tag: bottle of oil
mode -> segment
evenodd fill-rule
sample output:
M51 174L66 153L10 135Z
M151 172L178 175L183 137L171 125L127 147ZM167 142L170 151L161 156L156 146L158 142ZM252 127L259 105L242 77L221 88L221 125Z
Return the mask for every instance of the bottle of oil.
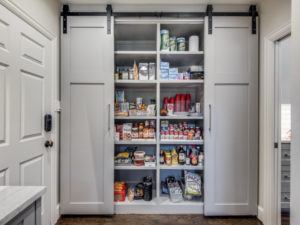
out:
M184 165L186 162L186 154L183 148L183 146L180 146L178 152L179 163L180 165Z

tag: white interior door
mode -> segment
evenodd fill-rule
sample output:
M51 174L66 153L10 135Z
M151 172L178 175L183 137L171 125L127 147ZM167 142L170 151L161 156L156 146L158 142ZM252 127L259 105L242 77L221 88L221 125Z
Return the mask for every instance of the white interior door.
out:
M257 34L252 34L251 18L247 17L213 17L213 33L208 35L208 22L206 18L205 33L205 143L205 202L204 209L205 215L257 215L258 153L258 43Z
M48 139L50 134L44 133L44 127L43 116L47 113L51 113L51 87L52 74L51 70L52 62L51 42L45 37L18 17L14 15L0 4L0 185L22 185L31 186L42 185L47 186L47 192L42 199L42 216L43 224L50 224L50 211L51 207L50 192L50 180L51 176L50 167L51 160L49 151L44 146L45 141Z
M61 155L61 205L60 209L62 214L113 214L113 183L114 179L113 164L113 116L114 82L113 77L114 65L113 52L114 47L113 28L111 34L107 34L107 17L68 17L68 34L61 34L62 46L62 106Z

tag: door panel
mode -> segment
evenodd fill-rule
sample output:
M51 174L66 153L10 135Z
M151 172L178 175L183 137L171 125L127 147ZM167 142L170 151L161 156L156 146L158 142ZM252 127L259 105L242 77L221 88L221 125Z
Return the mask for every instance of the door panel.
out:
M51 196L51 190L50 183L51 175L50 168L51 162L50 153L44 146L45 141L50 137L50 133L45 133L43 129L43 116L47 113L51 113L52 85L52 56L51 41L18 17L13 14L0 4L0 172L0 185L42 185L47 187L47 191L42 201L42 222L46 225L50 224Z
M104 134L103 130L105 109L104 104L104 89L103 84L71 84L71 136L70 140L71 144L70 153L71 168L70 181L71 190L70 197L70 201L75 204L87 202L95 204L103 204L104 200L104 195L103 184L105 183L103 173L104 169L103 168L104 152L98 149L105 149L104 142ZM78 167L78 165L85 165L82 167ZM87 151L88 148L91 151Z
M213 17L213 33L209 35L206 19L205 44L205 119L205 152L206 156L205 171L205 200L204 211L206 215L257 215L257 194L258 148L258 48L257 35L253 35L251 31L251 18L245 17Z
M239 84L235 85L229 84L216 84L215 89L215 102L212 115L212 120L214 123L212 127L212 131L215 131L215 145L213 151L215 156L214 161L217 167L214 174L209 174L215 177L215 203L218 204L226 203L237 204L247 204L249 193L249 180L245 180L245 178L249 178L249 165L244 163L249 163L248 158L250 147L247 143L249 143L248 117L249 119L248 110L249 106L248 85ZM233 185L235 188L233 193L232 189ZM239 159L234 162L233 159Z
M113 35L108 35L106 27L107 25L106 17L68 17L68 33L61 36L62 44L62 125L61 172L61 214L113 214L113 140L113 103L114 89L113 72L114 68L113 59Z

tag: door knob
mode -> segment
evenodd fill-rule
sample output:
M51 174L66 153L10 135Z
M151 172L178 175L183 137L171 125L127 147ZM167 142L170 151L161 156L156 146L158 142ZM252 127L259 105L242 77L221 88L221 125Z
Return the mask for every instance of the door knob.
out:
M47 140L45 143L45 147L48 148L54 147L53 146L53 141L51 140Z

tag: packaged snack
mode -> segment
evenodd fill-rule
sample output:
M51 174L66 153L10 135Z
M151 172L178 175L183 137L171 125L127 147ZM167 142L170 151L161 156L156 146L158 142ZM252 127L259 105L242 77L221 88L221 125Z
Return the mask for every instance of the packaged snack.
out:
M131 136L132 132L132 123L124 123L123 126L123 140L131 140L132 138L132 134Z
M115 98L115 100L117 103L121 103L125 102L125 95L124 90L116 90L115 95L116 100Z
M183 171L185 172L185 195L196 196L200 196L202 195L201 186L201 179L200 175L197 174L192 172L187 171Z

